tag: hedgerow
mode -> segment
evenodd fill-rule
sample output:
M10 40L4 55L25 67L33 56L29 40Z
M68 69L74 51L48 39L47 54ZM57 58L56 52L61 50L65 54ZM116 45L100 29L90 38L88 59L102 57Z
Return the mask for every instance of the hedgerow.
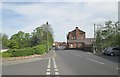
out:
M13 57L26 56L37 54L44 54L46 51L47 50L45 45L38 45L36 46L22 49L11 49L7 51L2 53L2 57Z

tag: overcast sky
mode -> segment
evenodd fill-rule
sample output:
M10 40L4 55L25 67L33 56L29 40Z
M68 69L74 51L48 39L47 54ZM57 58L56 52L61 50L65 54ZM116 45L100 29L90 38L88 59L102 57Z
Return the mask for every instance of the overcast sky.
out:
M103 23L108 20L117 21L118 19L118 3L116 2L3 2L2 5L2 18L3 32L7 34L9 37L14 34L18 32L18 31L22 31L31 33L35 28L40 26L46 22L47 20L53 29L55 37L55 41L66 41L66 34L70 31L74 30L76 26L80 27L78 28L86 32L86 37L89 38L93 38L93 24ZM11 0L13 1L15 0Z

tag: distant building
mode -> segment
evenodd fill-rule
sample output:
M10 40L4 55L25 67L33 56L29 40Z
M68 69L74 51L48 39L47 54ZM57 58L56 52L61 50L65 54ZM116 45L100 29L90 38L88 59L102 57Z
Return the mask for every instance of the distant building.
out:
M86 46L89 46L93 44L93 40L95 39L91 38L86 38L85 34L86 36L86 33L85 32L81 30L77 27L76 26L75 30L74 30L70 32L68 32L67 37L67 48L82 48Z
M65 49L67 45L67 43L65 42L54 42L54 44L53 44L56 49Z

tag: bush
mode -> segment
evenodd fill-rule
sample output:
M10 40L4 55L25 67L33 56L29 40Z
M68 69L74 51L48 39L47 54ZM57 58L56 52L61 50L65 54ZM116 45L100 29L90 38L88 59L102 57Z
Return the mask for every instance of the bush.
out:
M44 54L46 51L46 46L44 45L37 45L37 46L30 48L32 47L21 49L11 49L5 52L3 52L3 57L16 57L23 56L27 56L35 54Z
M46 48L45 45L39 45L34 47L35 53L36 54L42 54L46 52Z
M8 53L2 53L2 57L12 57L12 54Z

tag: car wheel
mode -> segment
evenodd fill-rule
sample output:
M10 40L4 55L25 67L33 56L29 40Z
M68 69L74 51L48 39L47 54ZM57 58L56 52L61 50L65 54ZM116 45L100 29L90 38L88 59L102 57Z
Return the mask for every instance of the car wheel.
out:
M113 51L111 54L110 52L110 56L114 56L114 55Z

